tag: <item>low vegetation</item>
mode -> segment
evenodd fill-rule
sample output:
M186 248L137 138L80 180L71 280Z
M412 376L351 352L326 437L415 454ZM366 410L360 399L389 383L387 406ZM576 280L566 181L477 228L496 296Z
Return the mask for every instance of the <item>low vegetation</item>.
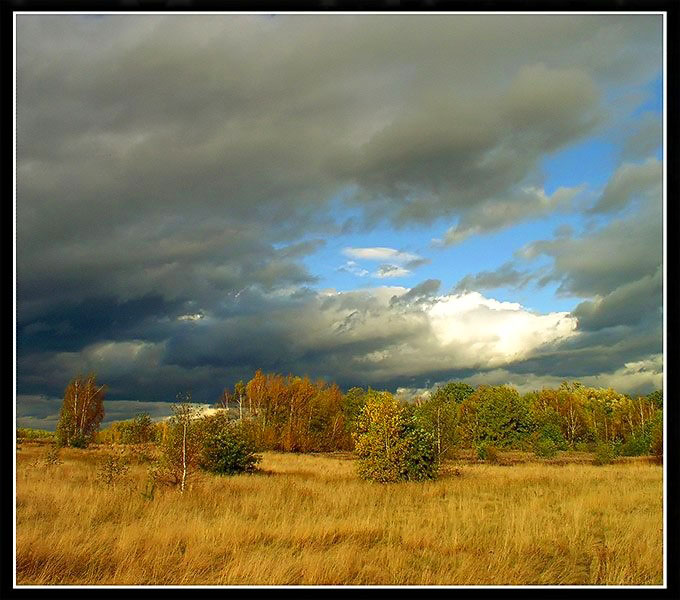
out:
M571 383L522 395L510 386L471 386L455 381L407 404L386 391L353 388L343 395L337 386L293 376L266 375L258 371L251 380L224 392L213 412L200 413L189 394L179 394L172 418L154 422L147 413L100 430L104 389L92 376L75 378L67 388L56 436L18 429L17 464L17 580L26 584L447 584L660 584L662 579L662 524L663 397L660 392L637 398Z
M18 441L27 440L41 440L54 441L55 436L54 432L39 429L23 428L17 428L16 433L17 439Z
M17 583L22 584L278 585L297 584L364 585L577 584L641 585L662 584L662 467L644 458L617 459L615 465L593 466L591 457L565 452L558 461L538 461L533 454L505 450L502 455L512 467L480 463L470 451L443 462L439 479L401 483L397 494L393 486L359 480L352 454L318 455L264 452L257 473L218 478L200 469L183 495L171 486L160 484L149 494L147 465L132 460L113 486L103 484L96 475L106 455L119 453L121 447L94 446L85 450L65 448L60 451L63 462L47 470L39 463L47 448L28 443L17 459Z

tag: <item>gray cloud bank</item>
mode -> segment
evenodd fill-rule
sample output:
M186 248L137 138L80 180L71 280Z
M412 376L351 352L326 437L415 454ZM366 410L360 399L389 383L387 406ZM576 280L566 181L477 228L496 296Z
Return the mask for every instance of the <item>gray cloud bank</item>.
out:
M577 320L579 333L552 350L513 364L509 369L516 373L549 375L559 373L566 377L604 381L603 377L594 377L600 373L612 373L612 380L624 385L620 374L630 369L638 375L630 381L631 390L639 390L643 381L660 386L662 378L663 272L662 267L663 247L662 206L660 162L652 159L636 165L623 164L613 175L593 205L593 212L610 212L618 215L605 224L575 236L569 231L561 231L552 239L533 241L520 251L516 260L502 265L499 269L467 276L457 284L456 289L468 289L475 285L482 290L498 286L521 287L532 281L538 285L557 284L557 295L590 298L579 303L569 315ZM550 265L532 269L532 261L541 256L548 257ZM642 365L650 379L639 378L639 370L628 365Z
M448 374L461 376L502 364L542 374L565 371L560 349L536 359L535 349L572 344L569 356L581 356L582 335L525 340L515 354L486 339L475 362L461 346L443 344L432 331L432 305L446 305L448 296L432 300L440 285L431 280L415 288L353 295L312 291L316 278L302 260L349 225L329 207L340 193L361 212L360 228L386 220L397 226L446 218L455 223L443 237L446 244L556 210L568 210L578 189L562 189L546 196L538 167L542 157L587 136L608 120L602 97L604 87L640 85L660 63L660 20L653 16L628 15L350 16L111 16L95 20L76 16L20 15L17 20L17 263L18 394L59 396L75 371L94 368L109 385L111 399L171 400L179 389L194 389L198 401L211 401L223 386L260 368L322 375L345 384L379 383L394 387ZM655 291L657 253L626 235L626 223L614 224L586 241L565 237L533 244L531 252L552 256L562 287L594 299L574 311L584 335L597 336L625 321L627 299L644 297L645 276ZM615 211L624 189L637 199L653 177L653 163L621 171L597 211ZM651 335L617 352L615 344L594 368L610 372L659 348ZM595 254L611 256L610 267L595 273L574 263L587 243ZM648 148L655 129L647 122L626 150L633 157ZM474 311L492 311L485 298L471 295ZM505 308L492 315L515 319L517 310ZM385 263L375 272L388 277L394 265ZM522 277L510 268L499 276ZM550 330L562 318L550 317Z

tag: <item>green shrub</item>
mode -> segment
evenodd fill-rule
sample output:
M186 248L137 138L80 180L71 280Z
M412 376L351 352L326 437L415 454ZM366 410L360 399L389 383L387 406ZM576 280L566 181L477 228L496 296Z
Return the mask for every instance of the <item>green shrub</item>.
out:
M609 464L613 463L616 455L615 447L611 443L602 441L597 444L595 451L595 455L594 464L598 465L602 465Z
M536 441L534 445L534 454L541 458L553 458L557 453L558 449L557 445L553 439L549 437L545 437L541 436Z
M384 483L411 480L434 479L438 473L437 455L433 436L419 425L415 420L409 419L403 408L389 392L368 391L366 402L359 415L356 432L353 436L355 443L359 476L364 479Z
M648 454L650 450L650 445L651 441L649 431L644 434L635 436L636 437L631 436L621 447L620 453L624 456L639 456Z
M405 456L405 479L415 481L434 479L438 476L438 455L434 437L432 434L421 427L413 425L407 425L406 429L407 449Z
M229 422L226 416L220 414L205 418L203 426L202 447L200 465L204 470L222 475L228 475L253 472L261 460L260 456L255 454L256 450L255 445L244 429L234 422Z
M574 448L574 450L575 450L579 452L590 452L594 451L594 449L592 445L587 442L583 441L582 441L575 443Z
M115 424L116 429L120 432L120 443L125 444L141 444L153 442L156 438L156 429L152 420L148 413L139 413L132 420L120 422Z
M622 449L624 444L623 440L619 439L615 439L611 444L614 452L614 456L621 456L622 454Z
M540 437L549 440L553 443L555 450L567 450L568 446L567 442L559 426L553 422L547 422L540 428Z
M82 449L88 447L89 441L87 437L81 434L77 434L71 438L68 444L70 447ZM67 445L62 442L61 445Z
M486 461L493 464L497 464L501 462L500 459L500 452L498 448L494 445L490 445L486 447Z
M407 442L404 436L404 418L403 411L394 397L387 392L377 392L370 390L366 395L366 400L357 420L357 430L353 435L355 443L355 449L358 459L358 473L361 478L382 483L395 482L404 479L406 474L405 459Z

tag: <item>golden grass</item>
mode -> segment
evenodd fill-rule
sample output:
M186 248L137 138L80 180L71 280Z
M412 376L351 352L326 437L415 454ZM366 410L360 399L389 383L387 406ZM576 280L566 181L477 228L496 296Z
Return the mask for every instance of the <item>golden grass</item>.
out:
M587 464L524 463L511 466L460 464L458 477L451 468L436 482L381 485L359 481L353 460L347 455L304 455L264 453L260 474L224 477L200 474L183 496L174 488L160 488L152 501L141 496L147 469L133 464L125 482L109 488L96 481L96 466L106 449L62 450L63 464L46 469L35 461L48 451L44 446L24 446L17 457L17 584L62 584L353 585L662 584L662 468L644 461L598 467Z

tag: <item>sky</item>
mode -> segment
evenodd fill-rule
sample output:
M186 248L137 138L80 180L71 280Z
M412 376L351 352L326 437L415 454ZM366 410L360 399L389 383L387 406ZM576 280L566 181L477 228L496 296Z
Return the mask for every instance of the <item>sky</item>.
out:
M224 388L261 370L333 380L344 390L356 385L390 390L406 398L453 379L477 384L511 384L524 392L573 380L634 395L662 387L663 44L661 15L613 14L289 15L18 15L16 25L16 187L17 425L54 429L67 381L79 373L94 372L107 387L105 422L128 418L141 411L165 416L178 393L190 391L195 402L213 403Z

